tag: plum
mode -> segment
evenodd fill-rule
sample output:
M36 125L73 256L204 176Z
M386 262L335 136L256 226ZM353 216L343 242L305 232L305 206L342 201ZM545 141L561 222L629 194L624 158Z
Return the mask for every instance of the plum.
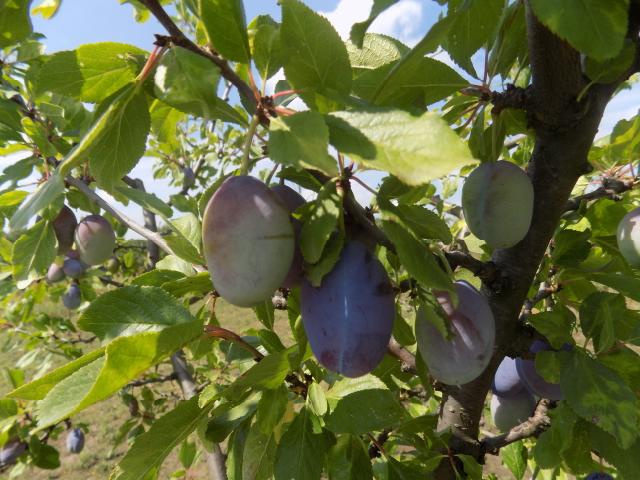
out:
M71 310L75 310L80 306L82 301L80 287L76 283L72 283L69 287L65 293L62 298L64 306Z
M74 251L70 251L65 259L63 263L62 269L65 275L71 278L77 278L81 276L87 270L87 265L78 258L79 255Z
M586 478L585 476L585 480L615 480L612 476L605 472L591 472Z
M80 428L73 428L68 434L66 440L66 446L68 451L75 454L79 453L83 450L85 442L85 438L84 433Z
M560 385L548 382L537 372L534 360L530 360L518 358L516 360L516 369L523 383L528 391L540 397L558 401L562 399L563 397ZM540 351L548 351L552 349L547 343L537 340L531 344L530 351L537 354ZM561 348L567 352L572 347L567 344Z
M27 447L26 443L16 438L10 440L1 447L0 448L0 466L5 466L15 464L18 458L26 451Z
M66 276L62 266L55 263L52 263L49 268L45 277L48 284L53 284L59 282L65 279Z
M508 397L504 397L494 394L491 399L490 408L494 424L501 432L505 432L517 425L527 420L532 414L536 405L536 401L533 395L525 389L514 395Z
M493 248L506 248L514 245L524 238L529 229L532 220L534 199L534 191L531 181L524 171L514 164L507 161L485 162L475 169L465 181L462 191L462 203L465 219L472 233Z
M117 258L113 257L111 257L106 263L106 270L113 274L117 272L119 268L119 262Z
M82 261L89 265L97 265L102 263L111 256L116 245L116 236L111 224L103 217L99 215L89 215L80 221L76 229L75 236L76 245Z
M304 326L312 351L320 363L327 368L348 377L357 377L372 371L384 357L391 335L395 314L394 293L385 269L375 256L360 242L352 241L343 248L340 258L331 272L324 277L319 288L315 288L307 280L303 281L301 289L301 313Z
M283 288L292 288L299 285L303 276L303 256L299 245L299 241L301 229L301 224L299 220L292 218L292 222L294 230L295 240L295 246L294 255L291 266L282 284ZM291 188L285 185L276 185L271 187L271 190L274 191L283 202L289 211L292 212L305 203L305 199L297 192Z
M189 167L185 167L182 171L183 175L183 189L188 189L194 186L195 184L196 177L195 173L193 169Z
M68 206L64 205L57 216L53 221L52 224L58 244L58 254L62 255L68 252L72 247L74 240L74 234L78 223L75 215L71 209Z
M509 357L505 357L499 366L495 374L492 386L493 393L504 397L512 396L516 394L526 387L524 385L518 374L516 366L516 360Z
M450 385L462 385L475 379L485 370L492 356L495 342L495 324L494 317L486 298L471 285L464 281L454 283L459 302L456 309L449 293L441 291L433 292L447 316L452 337L446 339L435 326L439 321L434 310L425 306L418 309L415 328L418 348L431 374L442 383Z
M242 307L250 307L269 299L282 284L291 266L294 254L294 233L289 213L277 195L258 179L248 176L236 176L226 179L211 198L204 212L202 237L205 257L214 287L221 297L233 304Z
M627 262L632 266L640 267L640 207L626 214L620 222L617 229L617 242L620 252Z

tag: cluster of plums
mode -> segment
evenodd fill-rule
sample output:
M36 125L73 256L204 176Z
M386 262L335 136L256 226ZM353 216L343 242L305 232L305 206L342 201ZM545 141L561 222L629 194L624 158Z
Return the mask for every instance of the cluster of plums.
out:
M0 449L0 467L12 465L16 463L19 457L27 451L27 443L17 438L13 438L3 445ZM85 436L83 430L79 428L73 428L68 433L65 441L67 450L71 453L78 454L83 450L85 443Z
M557 401L563 398L560 385L548 382L539 374L535 366L535 359L526 359L505 357L499 366L495 374L492 389L493 394L490 407L494 423L500 431L506 431L529 418L536 406L536 400L535 396ZM528 350L535 355L539 352L553 350L548 344L536 339ZM572 349L568 343L561 348L566 351Z
M101 264L108 260L113 261L112 254L116 244L116 236L111 224L101 215L90 215L78 222L73 212L67 206L63 207L53 223L54 230L58 244L58 255L65 255L62 265L54 262L49 268L45 278L51 284L63 281L67 277L75 280L82 276L90 266ZM77 309L81 303L81 294L79 284L75 281L70 284L62 299L64 306L69 309ZM74 242L76 249L72 249Z

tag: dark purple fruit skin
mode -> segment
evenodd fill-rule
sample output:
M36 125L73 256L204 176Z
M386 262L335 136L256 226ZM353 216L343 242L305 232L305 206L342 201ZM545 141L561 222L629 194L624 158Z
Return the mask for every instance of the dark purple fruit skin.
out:
M516 368L521 379L526 388L532 393L540 397L556 401L562 400L563 396L560 385L547 382L536 370L534 360L528 360L516 358ZM544 342L537 340L530 347L531 353L537 353L541 351L548 351L553 350L549 345ZM567 351L571 349L571 345L566 344L561 349Z
M534 410L537 402L531 393L525 389L510 397L503 397L496 395L492 396L490 408L494 423L501 432L505 432L525 421L530 417Z
M494 394L504 397L512 396L520 392L525 386L521 380L516 367L516 360L509 357L505 357L499 366L495 374L492 386L492 390Z
M323 278L321 286L315 289L308 281L303 281L301 289L301 309L303 322L312 351L320 363L328 369L349 377L357 377L372 371L384 357L391 334L395 315L394 296L388 276L382 265L368 249L360 242L351 242L344 247L339 260L333 270Z
M299 285L303 278L304 273L303 268L304 262L302 253L300 248L299 241L301 229L301 222L295 218L291 218L294 230L295 240L295 246L294 255L290 269L282 284L283 288L293 288ZM271 190L277 194L291 213L306 202L304 198L297 192L288 186L279 184L271 187Z
M71 310L75 310L81 305L82 301L80 288L77 284L73 283L65 293L62 298L64 306Z
M78 428L75 428L68 433L66 440L66 446L68 451L75 454L79 453L83 450L85 442L85 438L84 434L82 430Z
M495 339L495 321L487 299L470 284L464 281L459 281L454 284L458 299L458 304L455 308L450 295L446 292L434 292L437 299L448 318L453 337L446 339L425 315L437 315L431 308L422 308L418 310L415 329L418 348L432 376L447 385L463 385L475 379L486 369L493 354Z
M99 215L90 215L81 220L76 229L75 236L76 245L82 261L89 265L98 265L110 258L116 245L116 240L115 233L111 224L103 217Z
M195 173L190 167L185 167L183 170L183 188L186 189L193 187L195 183L196 178Z
M62 255L71 249L74 241L74 234L78 223L75 215L71 209L65 205L63 206L58 215L53 221L52 223L58 243L58 254Z
M67 257L64 261L62 268L64 274L71 278L77 278L81 276L86 271L87 267L81 260L75 258Z
M592 472L594 473L590 473L586 478L585 476L585 480L614 480L612 476L607 473L603 472Z
M8 442L0 448L0 464L2 466L15 464L18 458L25 452L27 447L26 443L21 441L17 439L13 439Z
M46 275L46 279L47 283L52 284L59 282L65 279L66 275L62 267L54 262L49 268Z

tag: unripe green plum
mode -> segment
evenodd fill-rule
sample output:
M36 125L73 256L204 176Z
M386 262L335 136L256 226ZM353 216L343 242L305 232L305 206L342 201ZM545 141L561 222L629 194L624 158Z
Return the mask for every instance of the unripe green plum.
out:
M446 292L434 292L439 303L447 316L452 336L446 339L435 326L439 319L428 317L437 315L434 310L426 306L419 309L416 318L415 329L418 348L432 376L447 385L462 385L474 380L485 370L492 356L495 342L495 319L486 298L466 281L455 282L455 290L458 297L458 304L455 308L451 296Z
M113 257L111 257L106 263L106 270L113 274L117 272L119 268L119 262L117 258Z
M52 263L48 270L45 278L46 278L47 283L52 284L59 282L65 279L66 276L62 266L55 263Z
M531 181L524 171L509 161L485 162L475 169L465 181L462 191L462 204L466 222L469 228L474 235L483 240L492 248L507 248L516 244L524 238L530 227L533 213L534 197L534 191Z
M617 229L617 241L620 252L627 262L631 265L636 267L640 266L640 208L637 208L626 215L620 222Z
M109 221L99 215L91 215L84 218L77 226L75 236L76 245L82 261L89 265L97 265L102 263L111 256L116 245L116 240L115 233Z
M536 401L533 395L526 390L521 391L508 397L503 397L494 394L491 399L490 408L494 424L501 432L505 432L525 421L532 415L536 405Z
M71 249L74 241L74 234L78 223L75 215L71 209L65 205L64 205L57 216L53 221L52 224L58 244L58 254L62 255Z
M250 307L269 299L282 284L290 268L294 253L294 233L287 209L277 195L262 182L250 176L237 176L226 179L211 198L204 212L202 237L205 257L214 287L221 297L237 306Z
M299 220L291 218L294 229L295 239L295 246L294 257L289 271L282 284L283 288L292 288L299 285L303 277L303 268L304 262L302 253L300 248L299 241L302 226ZM286 206L289 211L292 212L305 203L305 199L297 192L291 188L285 185L276 185L271 187L271 190L274 191Z

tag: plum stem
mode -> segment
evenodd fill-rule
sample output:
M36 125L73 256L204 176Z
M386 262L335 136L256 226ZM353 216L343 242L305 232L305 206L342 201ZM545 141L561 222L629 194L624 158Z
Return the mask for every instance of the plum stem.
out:
M249 126L242 148L243 152L242 161L240 171L240 175L247 175L249 171L250 163L250 154L253 138L256 133L257 128L260 122L260 119L258 115L254 115Z

